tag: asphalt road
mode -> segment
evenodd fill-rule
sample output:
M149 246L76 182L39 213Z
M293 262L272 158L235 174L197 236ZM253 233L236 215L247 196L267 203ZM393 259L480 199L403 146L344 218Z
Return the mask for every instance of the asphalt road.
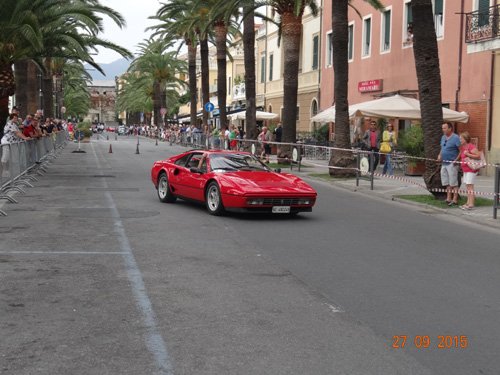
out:
M140 140L140 155L135 154L137 139L112 136L109 142L102 138L84 146L85 154L70 153L77 147L71 143L18 205L3 206L10 216L0 219L0 374L471 374L499 374L500 364L500 270L499 233L428 210L367 197L312 180L320 196L313 212L295 218L233 215L221 218L208 216L203 206L179 201L172 205L159 203L149 177L151 162L182 151L180 147ZM394 336L408 336L404 348L393 349ZM450 348L439 348L440 336L453 338ZM421 336L429 336L429 347L419 347ZM459 336L466 336L467 348L460 348ZM107 153L111 142L114 153Z

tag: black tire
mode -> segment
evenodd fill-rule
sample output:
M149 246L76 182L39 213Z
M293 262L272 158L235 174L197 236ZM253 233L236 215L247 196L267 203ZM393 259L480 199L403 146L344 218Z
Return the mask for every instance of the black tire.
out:
M223 205L219 185L215 182L211 182L207 187L205 194L205 200L207 209L210 215L219 216L223 215L225 211Z
M166 173L162 172L159 176L158 180L158 184L157 191L159 200L164 203L173 203L176 201L177 197L171 192Z

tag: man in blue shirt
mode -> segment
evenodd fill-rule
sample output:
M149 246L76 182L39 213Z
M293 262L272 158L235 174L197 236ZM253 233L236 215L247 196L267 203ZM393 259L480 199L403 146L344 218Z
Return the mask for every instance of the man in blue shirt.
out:
M446 186L447 194L446 202L450 207L458 204L458 179L459 163L454 163L458 160L460 153L460 137L454 133L452 123L446 123L442 125L443 135L440 142L441 150L437 160L442 162L441 171L441 181L443 186Z

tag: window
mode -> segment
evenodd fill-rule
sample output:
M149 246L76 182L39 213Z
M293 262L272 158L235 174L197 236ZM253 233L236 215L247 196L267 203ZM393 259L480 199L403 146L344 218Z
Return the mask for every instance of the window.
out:
M318 69L319 57L319 35L315 35L314 34L313 39L312 64L312 70L316 70Z
M390 8L382 12L381 36L381 50L382 52L386 52L390 51L391 45L391 17L392 13Z
M174 162L175 165L182 166L186 166L187 161L191 156L192 154L189 153Z
M363 20L363 37L362 56L366 57L370 56L371 50L371 17L368 17Z
M261 56L261 83L263 83L265 82L266 74L266 60L265 53L262 53Z
M436 35L437 38L442 38L444 33L444 21L443 4L444 0L433 0L434 2L433 10L434 16L434 20Z
M311 117L315 116L318 112L318 104L316 99L314 99L312 100L311 111Z
M272 81L273 79L273 54L270 54L269 59L269 81Z
M403 34L403 45L406 46L411 46L413 42L413 25L412 10L410 1L406 1L408 2L405 2L404 15L404 20L403 27L404 29Z
M354 46L354 24L350 24L348 28L348 60L351 61L353 60Z
M332 34L330 31L326 36L326 66L328 67L332 65L332 54L333 50L332 45Z
M479 14L478 25L480 27L489 25L490 0L477 0L477 9Z

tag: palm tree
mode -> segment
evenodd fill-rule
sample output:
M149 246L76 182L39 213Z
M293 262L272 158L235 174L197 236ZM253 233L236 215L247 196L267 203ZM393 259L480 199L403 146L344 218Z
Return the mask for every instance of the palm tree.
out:
M255 54L255 16L266 19L266 17L254 11L262 4L256 4L255 0L233 0L225 2L219 2L214 10L216 14L236 15L241 7L242 8L243 36L245 76L246 104L246 116L245 123L246 137L249 139L255 139L257 136L256 119L256 75L255 71L256 67Z
M351 149L349 117L348 90L349 69L348 64L348 8L350 4L350 0L332 0L332 50L334 51L332 59L335 79L334 84L335 118L335 147L342 149ZM332 153L329 165L339 167L339 169L331 168L329 172L332 175L348 175L353 173L353 170L343 169L353 166L354 162L353 153L337 151ZM380 10L384 6L377 0L364 0L376 9Z
M302 34L302 17L307 6L315 17L318 13L318 9L315 0L273 0L269 2L279 16L279 26L282 40L284 61L284 80L283 78L284 89L283 118L281 119L283 124L283 142L296 142L296 137L297 96L298 92L298 76L301 38Z
M12 66L14 62L32 57L34 51L40 51L43 45L39 22L36 16L32 11L33 7L33 0L5 0L2 4L2 10L0 13L0 133L3 133L3 129L8 112L8 97L15 94L16 88L16 83Z
M227 44L235 35L239 34L238 24L235 22L239 14L237 10L220 12L220 0L212 0L204 1L200 0L199 3L204 5L210 10L208 23L206 32L210 27L213 31L213 36L216 49L217 67L217 91L220 123L221 127L225 127L227 123L227 57L228 55Z
M104 14L112 19L120 25L124 22L120 15L111 9L100 5L99 0L75 0L71 2L60 0L7 0L8 4L3 4L6 8L0 15L0 96L13 95L17 91L11 66L17 62L33 60L41 69L44 74L45 107L48 115L52 115L52 59L58 57L85 61L95 67L102 72L101 68L94 62L89 52L99 45L113 49L125 56L131 56L130 52L105 40L98 38L98 33L102 31L102 20L98 13ZM35 82L34 76L25 80L21 79L19 83ZM19 69L26 69L27 64L21 64ZM20 72L22 77L25 72Z
M438 49L431 0L412 0L413 28L414 37L413 40L413 47L419 92L422 122L422 126L424 133L424 145L425 157L428 159L436 160L440 150L441 126L443 122L441 88L441 79ZM438 189L442 188L439 165L427 159L426 164L426 170L424 174L424 180L428 189ZM436 192L432 191L434 195L441 195Z
M166 105L167 91L170 89L175 89L180 87L185 83L178 76L178 74L185 71L186 67L184 62L176 58L176 51L167 52L173 45L162 40L154 40L154 39L140 44L141 55L134 60L129 68L129 72L137 74L141 76L149 78L152 86L153 112L156 125L160 125L159 119L161 118L160 109Z
M79 0L72 2L57 0L48 0L56 5L48 12L46 6L47 0L37 0L36 14L40 21L44 47L35 59L43 68L43 84L44 114L48 117L53 117L53 87L54 75L61 75L62 71L51 61L55 58L76 59L87 62L102 72L100 68L94 61L89 52L99 46L114 50L125 57L133 57L129 51L106 40L99 38L98 34L103 32L102 15L109 17L120 27L125 26L125 21L119 13L108 7L101 5L98 0Z
M67 112L67 116L72 117L79 118L88 113L90 106L90 95L86 87L91 83L92 79L89 73L86 71L84 66L81 62L65 60L62 68L64 79L63 89L64 97L64 102Z
M196 60L198 39L197 38L196 27L194 23L195 16L197 12L197 5L194 1L188 0L175 0L162 5L153 18L158 19L161 23L151 28L158 31L153 35L158 35L168 40L180 39L187 47L188 51L188 75L190 98L190 120L191 124L197 124L197 83Z

